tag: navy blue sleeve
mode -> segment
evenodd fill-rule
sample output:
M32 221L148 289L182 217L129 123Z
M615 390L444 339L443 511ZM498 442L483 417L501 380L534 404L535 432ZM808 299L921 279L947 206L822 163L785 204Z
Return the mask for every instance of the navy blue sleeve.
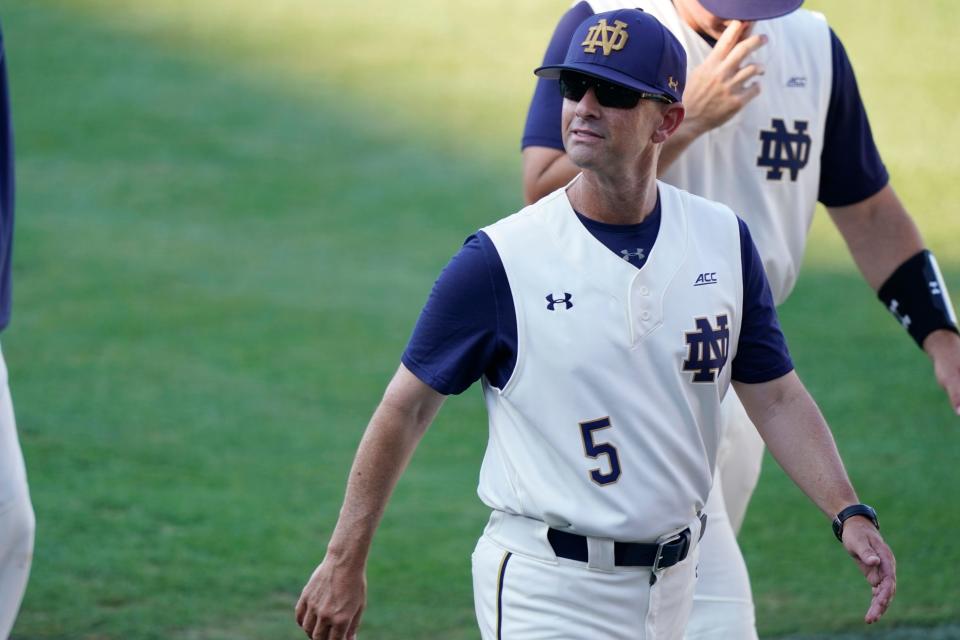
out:
M776 379L792 371L794 367L780 326L772 296L761 259L753 242L747 225L739 219L743 278L743 305L742 322L737 353L732 365L732 379L744 383L761 383Z
M0 33L0 331L9 324L11 312L11 264L14 224L14 161L13 138L7 80L6 57L4 50L2 31Z
M561 130L561 122L562 98L560 94L557 80L553 79L538 78L534 94L529 108L522 140L522 149L531 146L540 146L564 150ZM543 65L563 63L572 37L581 22L594 13L587 1L582 1L567 11L558 24L546 51L543 61Z
M510 377L516 362L516 316L508 280L501 260L491 240L481 231L467 239L459 251L441 272L421 313L402 357L402 364L422 381L441 394L460 394L485 374L492 385L501 388Z
M831 94L825 126L818 200L827 207L838 207L852 205L874 195L888 183L889 177L873 138L865 108L862 102L852 65L840 40L831 29L831 40L833 75Z

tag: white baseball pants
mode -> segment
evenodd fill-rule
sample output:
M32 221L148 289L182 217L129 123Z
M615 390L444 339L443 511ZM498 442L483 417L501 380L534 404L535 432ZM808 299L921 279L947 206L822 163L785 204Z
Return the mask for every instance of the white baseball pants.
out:
M8 638L25 591L32 558L35 520L28 489L24 462L17 435L5 361L0 352L0 640Z
M698 579L694 596L694 606L686 632L685 640L756 640L755 613L748 573L736 536L745 515L748 503L759 478L764 446L763 442L732 389L726 396L722 404L724 424L713 487L704 510L708 517L707 530L702 540Z
M658 571L655 583L651 586L651 569L647 567L613 567L613 541L605 539L588 538L590 561L586 563L557 557L547 539L547 525L536 520L494 512L472 556L475 605L482 640L681 640L692 605L698 548L695 543L699 536L699 520L691 524L694 546L685 560L669 568Z

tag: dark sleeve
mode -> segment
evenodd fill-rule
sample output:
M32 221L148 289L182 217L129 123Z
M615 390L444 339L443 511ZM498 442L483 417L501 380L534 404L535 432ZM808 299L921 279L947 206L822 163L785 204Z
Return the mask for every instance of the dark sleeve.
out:
M561 123L562 98L559 92L557 79L538 78L534 94L529 109L522 140L522 149L531 146L540 146L564 150L561 130ZM555 30L543 60L543 65L563 63L573 34L581 22L594 13L587 1L583 1L571 8L561 19Z
M6 60L2 32L0 32L0 330L4 329L9 323L11 311L11 294L12 288L11 268L14 226L14 159L13 136L8 89Z
M422 381L440 393L448 395L462 393L484 374L493 385L501 388L512 372L516 359L516 321L511 292L503 265L492 242L483 232L468 237L460 250L441 272L421 313L402 357L403 364Z
M742 323L737 354L732 365L732 379L744 383L760 383L776 379L790 372L794 368L784 336L781 330L772 296L761 259L753 242L747 225L739 219L743 277L743 304Z
M818 200L827 207L839 207L855 204L875 194L888 183L889 177L873 138L866 112L861 99L853 68L841 42L831 28L831 40L833 75L831 94L825 126Z

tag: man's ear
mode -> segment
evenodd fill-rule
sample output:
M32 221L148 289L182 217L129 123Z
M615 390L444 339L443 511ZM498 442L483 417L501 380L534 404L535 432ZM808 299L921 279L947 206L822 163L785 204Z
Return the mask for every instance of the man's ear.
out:
M652 139L653 143L663 143L676 131L682 122L685 116L685 109L682 103L672 103L664 107L661 113L663 118L661 123L654 132Z

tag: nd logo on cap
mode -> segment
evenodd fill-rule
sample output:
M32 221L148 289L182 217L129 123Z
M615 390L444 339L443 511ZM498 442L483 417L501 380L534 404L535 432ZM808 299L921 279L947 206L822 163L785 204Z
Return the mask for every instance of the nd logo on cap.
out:
M571 38L563 63L544 65L535 70L536 75L549 79L558 79L564 70L587 75L637 92L658 94L672 102L681 102L686 74L686 55L682 45L671 32L653 16L638 9L619 9L589 16L578 25ZM757 2L772 2L775 0L750 0Z
M628 40L627 28L628 24L619 20L614 20L614 26L608 26L606 19L600 19L598 23L590 28L585 39L581 44L585 53L596 53L598 45L603 48L603 55L608 56L613 51L621 51Z

